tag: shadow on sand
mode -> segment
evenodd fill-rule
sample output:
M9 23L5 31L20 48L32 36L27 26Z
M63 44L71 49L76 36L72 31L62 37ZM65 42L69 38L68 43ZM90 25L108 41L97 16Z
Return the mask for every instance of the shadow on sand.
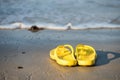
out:
M113 60L120 58L120 53L116 52L108 51L103 51L97 50L96 53L97 53L97 57L95 65L91 66L88 67L93 67L105 65L109 63ZM59 68L60 65L57 64L56 61L54 61L50 59L49 60L50 64L54 65L56 68ZM76 65L76 67L81 67L78 65Z
M96 51L97 55L97 58L95 66L99 66L107 64L111 61L115 59L120 58L120 53L113 52L107 51Z

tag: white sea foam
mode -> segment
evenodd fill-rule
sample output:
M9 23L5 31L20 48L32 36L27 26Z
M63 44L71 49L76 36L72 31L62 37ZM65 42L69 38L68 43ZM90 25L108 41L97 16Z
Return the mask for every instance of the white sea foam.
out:
M92 29L112 29L110 28L114 29L119 28L120 30L120 25L114 24L100 23L89 23L77 25L72 25L71 23L67 23L69 24L62 26L62 25L48 24L34 24L39 28L43 28L49 30L77 30ZM0 29L29 29L33 26L35 25L31 24L26 24L18 22L16 23L15 23L4 25L0 25Z

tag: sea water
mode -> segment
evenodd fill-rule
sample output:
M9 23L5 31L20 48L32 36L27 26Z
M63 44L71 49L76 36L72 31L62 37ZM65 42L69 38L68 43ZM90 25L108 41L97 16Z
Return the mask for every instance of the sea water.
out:
M36 25L39 27L43 27L51 29L66 29L66 27L70 27L74 29L78 29L95 28L120 28L120 0L0 0L0 29L5 29L22 28L28 28L32 26L32 25Z

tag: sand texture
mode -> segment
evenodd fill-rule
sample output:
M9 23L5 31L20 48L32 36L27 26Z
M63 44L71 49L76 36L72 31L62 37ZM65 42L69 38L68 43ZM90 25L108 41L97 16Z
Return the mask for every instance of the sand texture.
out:
M44 30L37 32L32 32L25 30L0 30L0 80L120 80L120 38L119 33L120 35L120 30L106 30L103 29L99 30L76 30L58 31L48 30ZM96 50L98 56L97 59L95 66L89 67L76 66L74 67L64 67L59 65L54 61L49 58L49 51L55 47L60 44L71 44L75 49L75 46L79 43L81 43L93 46Z

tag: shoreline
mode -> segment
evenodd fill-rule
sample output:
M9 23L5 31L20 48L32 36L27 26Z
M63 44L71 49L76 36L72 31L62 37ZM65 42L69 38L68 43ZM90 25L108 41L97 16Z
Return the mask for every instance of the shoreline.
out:
M120 27L113 28L109 28L108 26L108 28L106 27L92 28L86 28L84 29L80 28L82 29L78 28L79 29L75 28L66 28L62 29L64 28L60 29L53 29L41 27L37 27L35 28L29 27L31 28L0 28L0 31L5 30L24 30L28 31L35 32L46 30L60 31L66 31L70 30L79 31L84 30L82 31L87 30L120 30Z
M4 25L0 25L0 30L15 30L19 29L24 30L38 30L36 31L41 30L94 30L109 29L120 29L120 25L118 24L104 23L88 23L77 25L73 25L70 23L66 24L68 25L64 25L50 24L45 24L47 25L43 24L39 25L41 24L26 24L18 22L15 23L13 23Z

